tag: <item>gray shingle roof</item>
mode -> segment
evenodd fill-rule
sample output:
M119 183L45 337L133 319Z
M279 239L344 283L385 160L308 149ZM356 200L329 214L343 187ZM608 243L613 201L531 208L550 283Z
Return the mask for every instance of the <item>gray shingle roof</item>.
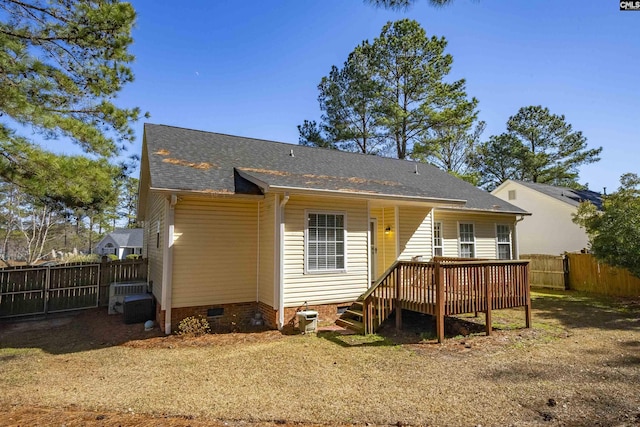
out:
M600 210L602 209L602 194L588 190L577 190L566 187L560 187L543 184L513 180L515 182L566 203L577 207L582 201L588 201L592 203Z
M119 247L142 247L143 245L144 230L140 228L134 229L117 229L107 234L115 241Z
M260 183L262 187L350 192L383 196L466 201L463 207L467 209L515 213L526 212L431 165L383 157L316 148L174 127L163 125L145 124L145 138L149 162L151 187L161 189L198 191L216 193L259 193L260 189L251 183ZM461 205L452 201L452 205Z

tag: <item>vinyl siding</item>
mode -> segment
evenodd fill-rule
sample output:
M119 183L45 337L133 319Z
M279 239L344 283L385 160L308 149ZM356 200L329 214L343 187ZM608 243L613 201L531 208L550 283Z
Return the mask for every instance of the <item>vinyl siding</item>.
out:
M173 307L183 307L256 301L257 290L258 232L258 201L223 199L201 199L184 197L180 199L175 208L174 252L172 293Z
M161 302L162 287L163 249L165 245L164 238L165 208L165 198L158 194L154 193L147 193L149 196L146 206L145 223L145 235L143 245L143 253L148 258L149 266L149 274L148 279L152 284L153 293L157 300ZM159 224L159 242L157 238L158 222Z
M275 221L277 202L274 194L268 195L260 204L260 221L259 264L259 275L258 300L272 307L276 307L275 300L275 257L277 249L275 239L275 229L276 225Z
M589 246L588 237L584 229L572 222L572 215L576 213L577 208L569 204L514 182L508 182L507 184L493 192L495 196L507 201L531 213L531 216L526 216L522 222L518 223L518 234L520 253L525 254L551 254L556 255L566 252L576 252ZM515 191L516 199L508 200L509 190Z
M368 265L368 248L367 235L368 225L367 202L362 200L353 200L342 198L332 198L310 197L292 195L285 207L284 270L284 307L298 307L306 301L310 304L321 304L336 303L354 300L367 289ZM333 273L304 273L304 264L306 211L345 213L346 217L346 244L345 248L346 258L346 271Z
M410 260L416 256L422 256L423 261L428 261L432 256L432 220L431 209L415 207L406 207L400 206L399 211L400 243L400 254L398 259L403 260Z
M463 212L435 211L434 216L434 221L442 222L443 234L443 255L449 257L459 257L458 223L470 223L474 224L475 241L475 258L497 259L497 251L496 224L505 224L511 227L513 240L513 229L515 221L515 216L508 215L476 214ZM513 253L513 241L512 243L512 255Z

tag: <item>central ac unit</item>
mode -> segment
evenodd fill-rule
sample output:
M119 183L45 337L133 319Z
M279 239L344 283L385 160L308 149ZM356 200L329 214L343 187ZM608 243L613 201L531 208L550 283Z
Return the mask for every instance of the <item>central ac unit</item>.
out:
M123 307L124 297L129 295L144 294L147 292L147 286L146 282L119 282L110 284L109 299L108 314L119 314L123 313Z

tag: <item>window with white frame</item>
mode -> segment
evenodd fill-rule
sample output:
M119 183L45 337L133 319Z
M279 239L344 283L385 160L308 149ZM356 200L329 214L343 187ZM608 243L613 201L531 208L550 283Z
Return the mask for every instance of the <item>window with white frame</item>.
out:
M496 227L497 245L498 255L498 259L504 260L508 260L512 259L511 236L511 231L509 225L499 224Z
M460 223L459 228L460 257L465 258L475 258L475 241L474 224L470 223Z
M443 249L442 228L442 222L434 222L433 231L433 256L443 256Z
M345 269L345 215L338 213L331 213L309 212L307 215L307 233L305 257L306 270L310 272L341 271Z

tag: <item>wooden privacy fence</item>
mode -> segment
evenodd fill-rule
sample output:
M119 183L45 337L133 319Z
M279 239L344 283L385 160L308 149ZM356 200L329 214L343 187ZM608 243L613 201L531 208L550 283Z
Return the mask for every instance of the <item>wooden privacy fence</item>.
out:
M444 337L444 317L454 315L477 312L486 312L487 335L491 333L491 310L525 306L526 327L530 326L530 316L529 261L457 261L435 262L413 262L397 261L387 271L361 298L363 302L364 324L365 333L373 333L395 309L397 328L401 327L401 310L406 309L435 316L437 336L440 343Z
M0 269L0 318L53 313L108 305L109 287L112 282L147 281L147 259L138 260L106 261L100 263L77 263L54 266L33 266L11 267Z
M529 260L530 264L530 278L531 286L536 287L564 290L567 289L568 273L568 269L567 258L563 255L529 254L522 254L519 259L525 260Z
M598 262L593 255L589 254L576 253L566 254L569 262L569 289L590 292L612 296L633 297L640 296L640 278L634 277L627 269L613 267L603 263Z

